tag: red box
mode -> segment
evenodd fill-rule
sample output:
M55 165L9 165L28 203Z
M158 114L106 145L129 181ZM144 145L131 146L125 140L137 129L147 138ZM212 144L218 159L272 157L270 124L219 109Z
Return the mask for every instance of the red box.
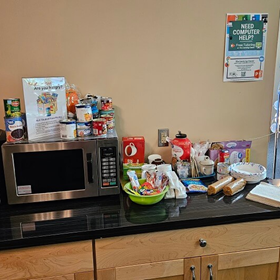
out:
M123 164L130 163L144 163L145 153L145 140L143 136L136 136L134 137L122 137L122 152Z

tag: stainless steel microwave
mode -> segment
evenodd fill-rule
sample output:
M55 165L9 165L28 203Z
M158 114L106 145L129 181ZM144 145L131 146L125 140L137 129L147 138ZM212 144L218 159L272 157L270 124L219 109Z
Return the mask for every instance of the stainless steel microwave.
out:
M8 204L18 204L79 198L118 194L120 193L119 170L119 162L118 139L116 131L105 136L99 137L90 136L73 140L56 140L41 142L7 143L2 144L2 152L7 198Z

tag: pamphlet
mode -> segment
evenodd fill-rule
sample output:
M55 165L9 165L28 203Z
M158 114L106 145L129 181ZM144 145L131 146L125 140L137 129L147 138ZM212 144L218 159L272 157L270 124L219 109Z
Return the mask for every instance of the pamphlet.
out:
M48 138L59 137L60 133L60 126L59 121L67 117L66 99L65 82L65 77L48 77L44 78L22 78L27 124L28 139L32 140Z

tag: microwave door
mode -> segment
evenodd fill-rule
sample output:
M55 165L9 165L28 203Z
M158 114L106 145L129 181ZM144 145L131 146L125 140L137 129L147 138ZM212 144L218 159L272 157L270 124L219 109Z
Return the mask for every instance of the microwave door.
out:
M54 143L46 145L26 145L24 152L20 150L18 145L18 151L14 148L12 153L6 157L8 160L6 166L8 176L6 179L10 178L10 180L6 180L7 184L7 189L8 203L11 204L58 200L98 196L98 185L96 157L96 145L95 141L88 141L88 143L70 142L56 144Z

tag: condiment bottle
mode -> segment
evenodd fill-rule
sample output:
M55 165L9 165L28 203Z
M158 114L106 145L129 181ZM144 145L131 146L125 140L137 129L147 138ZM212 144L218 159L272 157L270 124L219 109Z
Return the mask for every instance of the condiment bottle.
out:
M176 139L175 137L172 141L171 139L171 144L173 145L172 149L172 153L174 154L182 160L190 161L190 157L191 149L192 145L190 140L188 139L186 134L180 132L179 130L178 134L175 135Z

